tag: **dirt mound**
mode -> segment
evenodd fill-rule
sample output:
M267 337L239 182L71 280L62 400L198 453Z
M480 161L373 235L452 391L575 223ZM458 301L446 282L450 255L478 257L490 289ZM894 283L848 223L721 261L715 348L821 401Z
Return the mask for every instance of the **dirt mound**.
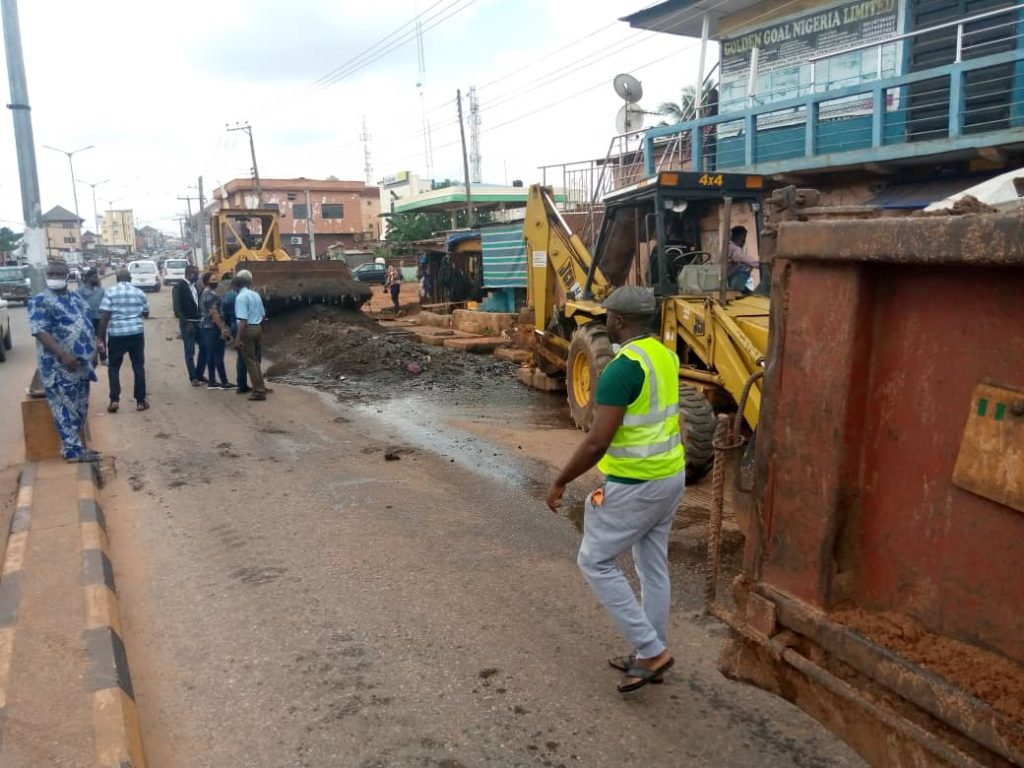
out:
M931 633L907 616L892 612L873 613L857 608L848 608L832 612L829 618L854 629L870 639L962 686L975 695L1016 720L1020 720L1024 714L1024 668L1004 657L969 644Z
M266 354L272 363L267 375L291 382L321 386L344 382L353 395L364 395L372 391L374 395L396 396L417 388L484 388L497 377L511 378L515 366L495 360L492 356L478 356L421 344L409 333L386 330L362 312L321 305L313 305L290 313L269 323L265 335Z
M911 215L918 217L954 216L974 214L997 213L997 209L980 201L972 195L967 195L955 201L950 208L932 211L916 211Z

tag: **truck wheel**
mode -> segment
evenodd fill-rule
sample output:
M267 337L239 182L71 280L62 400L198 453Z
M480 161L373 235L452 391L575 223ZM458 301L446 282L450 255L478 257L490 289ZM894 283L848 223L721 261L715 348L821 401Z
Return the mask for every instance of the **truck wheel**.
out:
M12 343L11 329L9 323L5 334L3 338L3 349L8 350L12 349L13 344Z
M596 409L595 397L597 382L606 365L613 359L614 355L604 324L594 322L576 330L573 334L568 354L566 371L568 400L571 415L577 427L585 431L590 429Z
M713 439L716 427L716 417L711 404L701 392L692 386L680 383L679 396L680 424L685 448L685 467L687 484L694 483L706 475L712 468L714 461Z

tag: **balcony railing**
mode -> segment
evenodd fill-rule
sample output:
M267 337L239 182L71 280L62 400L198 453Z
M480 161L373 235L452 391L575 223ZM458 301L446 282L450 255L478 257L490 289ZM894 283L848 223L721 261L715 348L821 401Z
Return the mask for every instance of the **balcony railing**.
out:
M645 174L653 174L663 161L665 141L673 141L686 152L686 166L696 171L721 170L773 173L892 160L1024 141L1024 44L1022 6L1015 6L820 57L813 62L812 73L826 60L856 51L877 50L877 78L840 87L815 82L814 76L790 99L770 101L772 94L751 94L744 108L684 123L647 129L643 141ZM883 59L894 60L896 44L921 35L920 46L955 32L955 44L945 64L897 76L884 77Z

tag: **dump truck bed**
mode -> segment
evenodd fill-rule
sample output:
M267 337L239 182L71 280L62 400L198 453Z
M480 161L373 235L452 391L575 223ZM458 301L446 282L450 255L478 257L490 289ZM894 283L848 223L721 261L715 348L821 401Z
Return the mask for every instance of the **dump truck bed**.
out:
M771 337L756 454L755 486L731 644L725 656L724 671L790 698L845 738L874 765L1024 765L1024 580L1017 575L1024 558L1024 305L1019 288L1024 280L1024 218L997 214L781 224L774 267Z

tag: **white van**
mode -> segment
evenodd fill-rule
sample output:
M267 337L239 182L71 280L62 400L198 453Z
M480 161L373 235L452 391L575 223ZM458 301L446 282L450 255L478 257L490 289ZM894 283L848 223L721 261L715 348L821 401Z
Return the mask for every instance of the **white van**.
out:
M163 270L163 284L168 285L185 280L185 272L189 262L185 259L169 258L165 260Z
M144 291L159 291L161 286L158 269L156 263L150 260L140 260L130 262L128 266L128 270L131 276L131 285L132 285Z

